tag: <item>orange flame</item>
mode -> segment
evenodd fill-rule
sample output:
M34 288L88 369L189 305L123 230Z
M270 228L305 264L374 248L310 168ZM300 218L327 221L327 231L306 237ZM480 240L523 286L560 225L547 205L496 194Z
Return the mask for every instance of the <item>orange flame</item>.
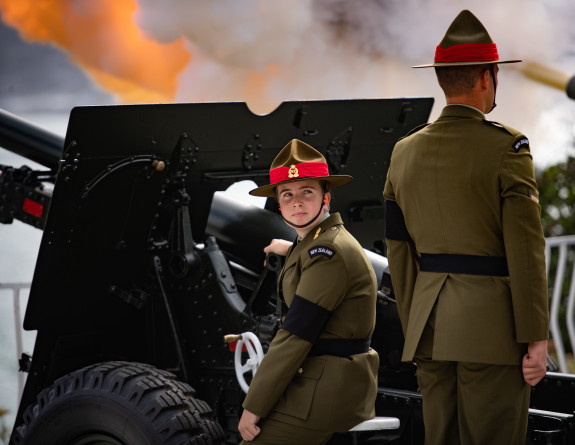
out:
M136 0L99 0L98 2L61 0L0 0L0 9L4 22L18 29L23 37L31 41L52 43L66 51L75 63L83 68L104 89L116 95L121 103L172 102L176 92L178 74L190 60L190 55L185 49L182 39L168 44L161 44L145 38L133 20L137 7Z
M248 77L243 89L243 95L249 105L252 112L262 114L268 113L274 110L279 105L267 97L269 96L265 90L270 80L279 72L279 68L274 65L269 65L264 72L251 72Z

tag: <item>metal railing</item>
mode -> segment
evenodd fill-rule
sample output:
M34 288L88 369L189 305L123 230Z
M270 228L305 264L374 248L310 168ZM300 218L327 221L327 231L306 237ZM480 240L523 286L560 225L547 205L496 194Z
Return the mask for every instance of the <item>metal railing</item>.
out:
M15 363L18 363L22 355L23 350L22 331L20 303L20 291L23 289L30 289L30 283L0 283L0 290L12 290L13 302L13 309L15 333L17 358ZM22 372L18 372L18 399L20 398L23 390L24 380L24 375Z
M569 236L551 237L546 239L546 262L549 285L552 286L550 304L550 331L557 356L561 372L569 373L560 320L564 320L572 352L575 351L575 235Z

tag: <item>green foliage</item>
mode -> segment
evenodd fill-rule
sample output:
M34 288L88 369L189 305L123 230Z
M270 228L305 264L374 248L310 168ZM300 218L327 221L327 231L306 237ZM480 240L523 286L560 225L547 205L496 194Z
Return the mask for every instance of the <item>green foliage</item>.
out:
M554 236L569 235L575 234L575 157L569 156L565 162L547 167L546 169L536 175L539 192L539 197L542 208L542 214L541 214L543 229L546 237Z
M550 166L540 172L536 172L536 179L538 184L539 198L541 206L541 218L543 230L546 237L551 237L567 235L575 235L575 157L569 155L564 162ZM575 258L575 252L572 248L568 250L566 261L566 280L562 283L561 300L558 317L563 343L567 352L572 352L566 326L566 300L564 296L568 295L570 284L570 271L574 268ZM551 253L549 269L550 286L554 286L553 279L557 270L557 254ZM552 288L549 288L549 295L552 296Z

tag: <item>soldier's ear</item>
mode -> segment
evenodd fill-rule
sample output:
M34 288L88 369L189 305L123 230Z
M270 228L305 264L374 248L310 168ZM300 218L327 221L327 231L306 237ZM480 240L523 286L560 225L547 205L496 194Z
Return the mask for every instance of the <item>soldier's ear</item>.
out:
M484 69L486 70L481 71L481 73L478 80L479 80L480 84L483 89L487 89L490 83L493 81L491 77L490 70L488 69Z

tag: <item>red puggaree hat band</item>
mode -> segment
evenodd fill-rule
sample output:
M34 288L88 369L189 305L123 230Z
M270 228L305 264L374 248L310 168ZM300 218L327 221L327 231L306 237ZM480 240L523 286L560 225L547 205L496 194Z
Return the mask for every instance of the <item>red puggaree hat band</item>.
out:
M306 162L304 163L293 164L290 166L280 166L270 171L270 184L275 184L293 179L302 179L308 177L316 178L317 177L329 176L327 164L322 162Z
M499 60L499 57L496 44L468 43L470 44L460 44L445 48L438 46L436 48L434 63L448 63L465 61L466 62L487 62L491 61L495 62Z

